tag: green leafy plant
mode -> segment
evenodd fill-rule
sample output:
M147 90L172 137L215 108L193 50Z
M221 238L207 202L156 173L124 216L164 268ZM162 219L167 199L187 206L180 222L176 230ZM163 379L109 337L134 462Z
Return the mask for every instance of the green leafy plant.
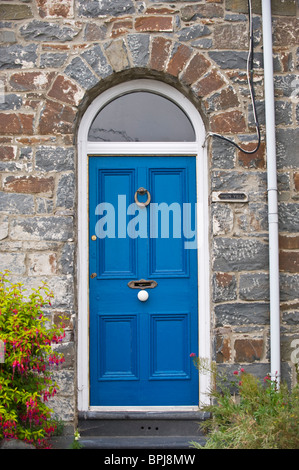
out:
M44 312L45 307L50 308L53 295L45 283L37 289L33 289L28 296L21 283L15 284L8 279L8 272L0 273L0 339L5 348L5 357L4 362L0 364L0 439L20 439L33 444L38 448L44 448L48 446L48 439L55 431L56 426L55 421L52 417L52 411L48 406L48 400L57 393L58 386L52 379L52 370L64 361L63 355L54 351L51 345L60 343L65 335L63 325L52 325L50 320Z
M74 433L74 439L71 445L71 449L82 449L83 446L82 445L79 441L81 436L80 435L79 431L77 429Z
M209 372L213 378L213 387L210 393L211 397L211 405L204 408L211 413L211 417L203 423L202 428L207 434L206 444L202 446L194 441L191 446L200 449L299 449L299 388L298 384L290 391L284 382L278 387L276 381L267 376L262 381L243 369L234 371L233 375L230 379L223 374L218 374L214 363L209 369L206 362L194 356L194 363L199 370L204 373Z

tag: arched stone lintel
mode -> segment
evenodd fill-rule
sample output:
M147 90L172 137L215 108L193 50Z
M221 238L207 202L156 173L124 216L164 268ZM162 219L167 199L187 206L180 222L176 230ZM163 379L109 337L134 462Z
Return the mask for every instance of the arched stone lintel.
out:
M106 49L98 44L92 46L80 55L72 59L63 72L59 73L53 80L52 85L46 95L46 100L40 115L39 128L39 134L63 133L76 135L79 124L84 113L92 101L101 93L109 88L126 81L143 78L159 80L174 87L187 97L197 109L201 116L207 131L230 135L248 132L246 111L242 106L238 95L224 71L206 54L188 45L176 42L164 36L154 36L139 34L133 34L111 42L106 45ZM62 118L58 121L54 118L58 115Z
M178 78L162 72L159 72L146 68L133 67L120 72L116 72L107 78L100 81L96 86L89 90L87 90L78 108L78 114L76 122L76 128L79 124L84 113L93 100L100 94L112 87L130 80L149 79L160 81L172 86L175 88L188 98L197 109L202 118L206 127L208 123L208 117L203 106L202 100L195 95L190 87L181 82Z
M238 95L223 71L207 54L186 44L180 43L161 35L137 34L130 34L102 46L97 44L84 51L80 57L76 57L66 68L64 73L78 90L76 97L83 96L79 104L74 103L78 110L75 122L75 132L78 127L83 114L95 97L107 89L125 81L143 78L156 79L171 85L188 97L198 110L208 131L223 132L229 134L248 131L246 124L246 117L242 109ZM226 124L223 129L221 124L225 119Z

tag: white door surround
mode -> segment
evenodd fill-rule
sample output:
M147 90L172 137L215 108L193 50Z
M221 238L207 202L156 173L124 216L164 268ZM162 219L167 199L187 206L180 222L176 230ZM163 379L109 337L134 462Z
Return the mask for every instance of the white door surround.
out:
M210 360L211 356L210 325L210 307L209 208L208 163L206 147L204 147L205 135L205 128L199 113L193 104L176 89L162 82L149 79L141 79L126 82L115 86L105 91L92 102L82 117L78 132L78 240L77 273L78 298L77 365L78 411L91 411L89 403L89 290L88 249L89 245L88 226L88 155L109 155L113 156L140 155L166 155L170 156L183 155L196 155L197 180L198 268L199 350L199 356ZM188 116L195 130L196 138L195 142L88 142L87 138L89 129L94 118L103 107L112 100L122 95L135 91L146 91L161 95L177 104ZM199 377L199 403L208 403L209 378L206 374ZM178 406L173 409L178 410Z

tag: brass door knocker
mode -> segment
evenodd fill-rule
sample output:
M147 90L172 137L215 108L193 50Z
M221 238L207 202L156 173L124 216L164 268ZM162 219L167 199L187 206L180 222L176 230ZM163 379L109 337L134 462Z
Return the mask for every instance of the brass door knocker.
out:
M150 203L151 199L151 197L149 191L142 187L140 187L135 193L134 200L135 198L135 203L140 207L145 207ZM143 195L147 194L147 201L143 203L138 200L138 194Z

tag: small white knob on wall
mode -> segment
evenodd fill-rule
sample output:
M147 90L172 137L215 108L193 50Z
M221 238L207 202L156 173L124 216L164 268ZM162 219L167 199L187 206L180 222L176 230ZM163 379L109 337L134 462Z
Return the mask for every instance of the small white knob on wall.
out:
M148 292L146 290L142 290L140 291L139 291L137 296L139 300L143 302L147 300L149 296Z

